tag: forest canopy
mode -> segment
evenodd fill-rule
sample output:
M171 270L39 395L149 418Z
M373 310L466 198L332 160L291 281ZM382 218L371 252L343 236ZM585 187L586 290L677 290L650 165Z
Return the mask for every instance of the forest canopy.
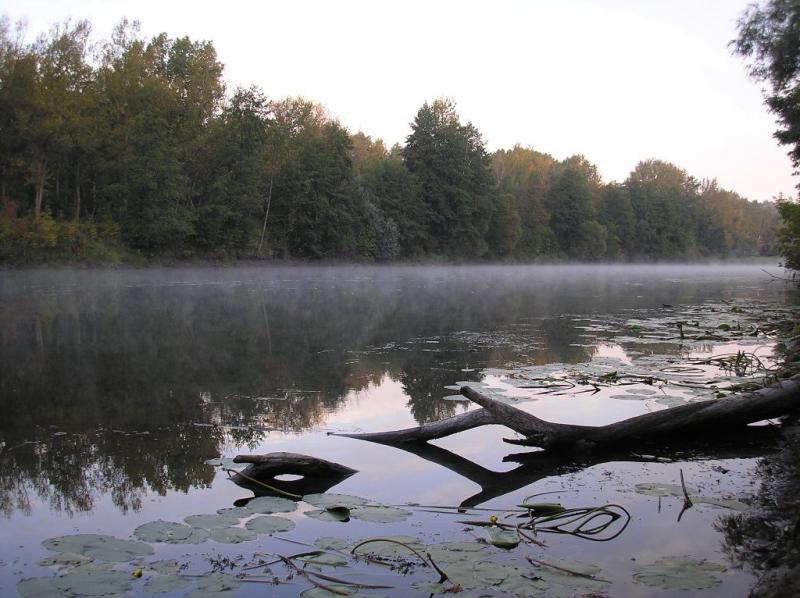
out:
M622 183L604 182L589 159L579 154L562 160L522 145L489 153L478 127L462 120L452 99L427 101L414 116L405 144L387 148L382 140L345 129L321 104L302 98L271 98L258 87L227 89L213 42L161 34L145 40L136 22L121 21L108 40L94 43L89 21L65 21L28 44L23 27L0 19L0 260L10 263L74 260L103 262L142 259L217 259L480 260L633 260L747 256L773 254L778 214L774 203L750 201L710 180L697 180L675 164L644 158Z

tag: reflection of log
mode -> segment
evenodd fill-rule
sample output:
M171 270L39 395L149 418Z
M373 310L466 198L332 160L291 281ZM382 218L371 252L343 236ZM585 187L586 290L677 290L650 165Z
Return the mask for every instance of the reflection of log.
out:
M236 463L250 463L242 472L243 475L234 474L231 479L238 485L253 491L257 495L269 494L265 487L246 478L254 479L286 492L299 495L324 492L358 471L348 467L322 459L295 453L277 452L263 455L238 455L232 460ZM293 480L280 480L275 477L288 474L301 477Z
M343 434L349 437L388 443L439 438L486 424L502 424L523 435L524 439L508 442L541 447L547 449L556 448L562 449L631 444L656 437L676 437L691 434L715 434L761 420L782 416L800 408L800 380L793 378L759 390L707 401L701 401L645 414L603 426L586 426L548 422L519 409L485 396L469 387L463 386L460 393L484 408L482 409L410 429L382 433L360 434Z
M645 443L641 446L652 455L633 453L616 449L608 449L582 453L578 455L548 451L541 451L508 455L503 460L522 464L511 471L500 472L493 471L440 447L424 442L378 442L401 449L444 467L468 479L481 487L481 491L461 502L460 507L473 507L531 484L548 477L575 472L597 465L610 462L662 462L666 460L753 458L775 451L780 434L775 428L753 428L721 439L711 447L706 442L689 440L668 444L662 442L652 445Z

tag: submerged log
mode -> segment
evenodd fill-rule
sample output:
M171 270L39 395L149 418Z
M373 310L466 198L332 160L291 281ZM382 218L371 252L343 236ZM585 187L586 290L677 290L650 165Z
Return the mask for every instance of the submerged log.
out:
M524 439L505 439L506 442L549 449L569 450L599 446L615 446L638 443L645 439L679 437L694 434L712 435L756 422L789 414L800 408L800 375L758 390L706 401L701 401L645 414L603 426L589 426L548 422L524 411L488 397L467 386L461 388L461 394L484 408L414 428L389 432L339 435L383 443L394 443L431 440L488 424L501 424L523 435Z

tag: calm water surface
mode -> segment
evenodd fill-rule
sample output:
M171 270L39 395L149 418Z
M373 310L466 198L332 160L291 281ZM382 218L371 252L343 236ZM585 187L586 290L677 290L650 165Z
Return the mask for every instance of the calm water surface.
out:
M793 291L755 265L701 266L371 267L300 267L86 271L0 272L0 595L13 595L19 579L52 573L36 563L50 553L40 545L44 538L78 532L129 536L139 524L157 519L180 521L189 514L213 512L251 494L228 481L225 473L205 462L219 456L287 451L319 456L360 470L331 491L363 496L383 504L478 505L503 511L535 493L557 491L554 499L570 506L621 503L633 514L630 526L611 543L596 543L569 536L551 536L536 558L571 558L598 564L613 584L609 595L642 596L670 594L632 582L631 571L639 563L670 555L689 555L728 564L715 523L729 511L709 505L697 505L676 522L683 499L646 497L631 491L638 482L676 483L680 468L704 495L745 499L757 491L755 454L723 459L640 463L627 457L523 468L503 457L525 450L500 441L513 433L495 426L436 441L429 455L330 435L326 432L377 431L407 427L463 412L469 405L445 398L454 384L471 380L513 395L507 372L532 366L610 364L642 370L640 360L652 355L682 357L735 351L740 345L648 342L620 333L620 322L656 316L666 309L721 310L727 305L782 307L795 301ZM601 425L665 406L654 400L618 400L620 392L540 394L523 388L518 406L549 420ZM352 540L376 534L420 534L428 541L443 541L464 533L454 517L422 511L403 524L321 523L294 512L294 539L309 542L321 535L340 535ZM753 578L746 570L730 569L709 595L746 595ZM194 547L193 566L202 569L204 555L231 552L231 547L210 542ZM159 559L187 554L187 546L157 545ZM305 585L269 587L270 595L296 595ZM752 339L764 359L769 359L771 340ZM264 587L242 586L240 595L264 595ZM239 554L257 550L259 541L232 547ZM271 548L288 554L298 547L284 546Z

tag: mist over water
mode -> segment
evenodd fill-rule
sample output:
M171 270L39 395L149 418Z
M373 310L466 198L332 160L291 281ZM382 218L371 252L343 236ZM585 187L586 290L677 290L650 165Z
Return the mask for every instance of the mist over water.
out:
M404 266L330 266L13 271L0 273L0 518L0 541L18 533L26 550L35 555L40 541L55 530L86 526L127 535L136 524L155 518L174 518L227 506L242 493L204 461L219 455L286 450L331 458L361 471L336 491L359 493L387 501L459 501L476 492L474 483L394 449L323 435L324 430L377 431L432 421L464 411L466 404L443 399L456 382L485 380L487 370L558 363L578 365L606 355L626 359L631 347L615 345L603 333L591 330L586 321L614 316L621 319L669 306L717 305L726 301L779 305L795 302L792 290L774 277L784 274L774 263L726 264L705 265ZM642 405L626 401L606 402L579 397L524 404L524 408L553 420L599 422L635 415ZM508 432L491 429L438 443L495 470L510 469L500 461L508 448L498 440ZM0 589L12 587L10 572L0 566ZM683 350L667 346L635 350L679 353Z

